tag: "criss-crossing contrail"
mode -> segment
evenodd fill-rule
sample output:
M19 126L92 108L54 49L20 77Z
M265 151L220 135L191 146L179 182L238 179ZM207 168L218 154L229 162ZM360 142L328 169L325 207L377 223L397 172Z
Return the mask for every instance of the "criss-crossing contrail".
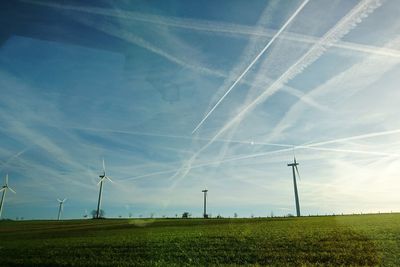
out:
M142 22L150 24L159 25L209 33L215 33L236 36L259 36L272 37L276 31L271 29L254 29L254 27L249 25L236 24L216 21L210 21L195 19L172 17L141 13L132 11L120 10L95 7L67 5L47 2L34 0L19 0L22 2L66 10L82 12L129 20ZM390 57L400 57L400 51L393 49L382 49L379 47L354 43L345 41L341 41L331 46L347 50ZM318 37L289 32L284 32L279 38L285 40L313 44L318 41Z
M194 129L192 132L192 134L196 132L210 115L225 98L236 85L246 74L258 60L266 51L278 37L287 27L294 19L298 14L305 6L309 1L310 0L305 0L296 10L292 15L279 30L275 34L260 52L246 68L238 77L225 93L217 102L211 109Z
M348 137L341 138L327 141L324 141L307 145L309 147L319 146L324 145L335 143L344 142L349 141L362 139L375 137L388 135L400 133L400 129L396 129L392 130L377 132L360 135Z
M105 23L101 24L82 17L76 18L78 22L96 29L112 36L126 40L126 41L150 51L151 52L165 58L170 61L176 64L184 67L190 69L194 70L200 73L220 77L225 77L226 75L222 72L218 70L213 70L207 67L190 63L190 62L183 60L165 51L154 45L142 38L129 31L122 30L121 28L109 23L105 24Z
M190 170L190 168L195 159L226 131L234 125L242 120L244 116L260 104L280 90L288 82L303 72L303 70L317 60L326 50L330 46L339 40L359 24L365 18L381 5L381 0L365 0L360 2L354 7L343 17L326 33L299 59L292 65L270 86L260 95L247 105L232 119L228 122L215 134L211 140L197 151L193 155L181 168L182 170L185 166L185 170L181 175L183 178ZM176 172L175 176L179 174Z
M259 157L285 152L292 151L292 149L311 149L330 152L348 153L357 154L372 155L381 156L396 157L400 157L400 154L392 153L381 152L360 150L342 149L328 148L322 148L318 146L330 144L339 143L352 140L358 140L370 138L395 134L400 134L400 129L391 130L371 133L347 137L329 140L320 142L301 145L296 145L276 144L277 146L288 147L282 149L245 155L241 155L226 159L219 160L215 161L210 161L197 164L190 167L193 169L198 168L236 161ZM182 169L180 168L178 169L172 169L150 173L145 174L129 178L123 180L133 180L140 179L157 175L164 174L173 173ZM254 145L270 145L270 143L257 142L253 142ZM247 143L244 140L243 143Z
M105 25L94 23L89 20L80 17L76 20L85 25L92 27L105 33L123 39L132 44L143 48L155 54L168 60L173 63L188 69L190 69L199 73L222 78L228 80L229 76L225 73L217 69L213 69L209 67L197 63L195 64L180 57L172 54L166 51L129 31L125 31L118 27L109 24ZM91 7L72 6L53 3L47 3L39 1L23 0L23 2L55 8L65 10L84 12L91 14L96 14L120 18L130 19L154 23L158 18L165 22L165 18L153 15L145 15L134 12ZM305 103L322 110L326 110L319 104L309 97L305 96L303 92L297 89L287 86L282 90L298 98ZM297 34L291 34L295 37L285 38L291 41L295 40L300 42L313 43L315 42L315 37L297 37ZM174 18L166 21L179 21L176 23L166 23L166 26L176 26L176 27L188 25L187 19L178 19ZM208 23L202 22L212 29L223 27L217 22ZM271 33L265 34L254 34L250 36L274 36L277 31L271 31ZM244 79L239 82L252 85L253 83ZM282 38L283 34L278 37ZM240 28L244 26L236 26ZM375 49L369 49L372 51Z
M2 171L10 162L19 157L34 146L35 145L31 145L16 153L7 159L4 163L0 165L0 171Z
M400 154L394 153L379 152L371 151L358 150L348 149L344 149L326 148L322 148L311 146L297 146L294 148L302 148L314 150L332 152L339 152L357 154L372 155L383 156L396 157L400 157Z
M217 139L222 134L240 120L248 113L261 103L276 93L289 81L298 75L303 72L303 70L318 59L326 50L331 44L337 41L345 35L373 11L380 6L380 0L364 0L358 4L350 11L315 44L298 60L291 66L270 86L260 95L249 104L242 109L236 116L222 127L209 143L199 150L199 154L214 142L212 140Z

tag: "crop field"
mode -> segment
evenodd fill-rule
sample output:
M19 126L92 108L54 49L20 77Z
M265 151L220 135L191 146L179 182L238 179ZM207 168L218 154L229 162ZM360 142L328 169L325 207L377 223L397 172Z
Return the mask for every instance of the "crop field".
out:
M290 265L321 266L351 265L356 266L400 266L400 214L383 214L377 215L334 216L291 218L235 219L131 219L81 220L59 221L0 221L0 257L2 266L91 266L176 266L189 265L193 266L214 265L263 265L286 266Z

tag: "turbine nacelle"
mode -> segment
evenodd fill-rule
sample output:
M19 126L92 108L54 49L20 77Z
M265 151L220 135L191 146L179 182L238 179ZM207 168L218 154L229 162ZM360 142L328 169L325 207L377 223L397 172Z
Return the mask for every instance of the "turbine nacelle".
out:
M15 194L16 194L16 191L12 189L12 188L8 186L8 174L6 174L5 179L5 184L0 190L0 192L3 191L9 190Z
M287 164L287 166L294 167L296 171L298 177L300 180L300 176L299 171L297 166L300 164L296 161L296 159L294 156L294 162L292 163Z
M113 182L110 177L109 178L106 174L105 162L103 157L103 173L99 175L100 181L98 182L98 186L101 183L106 179L110 181L111 182Z

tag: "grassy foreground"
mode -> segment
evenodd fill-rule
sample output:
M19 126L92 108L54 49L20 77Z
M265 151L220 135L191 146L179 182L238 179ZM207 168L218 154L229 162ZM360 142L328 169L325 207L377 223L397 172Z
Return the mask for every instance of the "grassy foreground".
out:
M125 219L96 221L90 220L58 221L0 221L0 266L124 266L141 265L145 266L220 265L254 265L297 266L301 265L326 266L352 265L357 266L400 266L400 214L384 214L376 215L316 217L257 219L181 219L129 220Z

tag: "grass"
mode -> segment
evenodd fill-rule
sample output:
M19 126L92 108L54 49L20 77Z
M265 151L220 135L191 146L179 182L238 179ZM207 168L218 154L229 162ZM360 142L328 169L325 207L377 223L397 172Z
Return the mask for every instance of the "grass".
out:
M162 219L130 220L126 219L98 220L42 221L0 221L0 266L111 266L185 266L224 265L228 266L243 265L256 266L260 265L287 266L378 266L400 266L400 214L383 214L377 215L339 216L289 218L251 219Z

